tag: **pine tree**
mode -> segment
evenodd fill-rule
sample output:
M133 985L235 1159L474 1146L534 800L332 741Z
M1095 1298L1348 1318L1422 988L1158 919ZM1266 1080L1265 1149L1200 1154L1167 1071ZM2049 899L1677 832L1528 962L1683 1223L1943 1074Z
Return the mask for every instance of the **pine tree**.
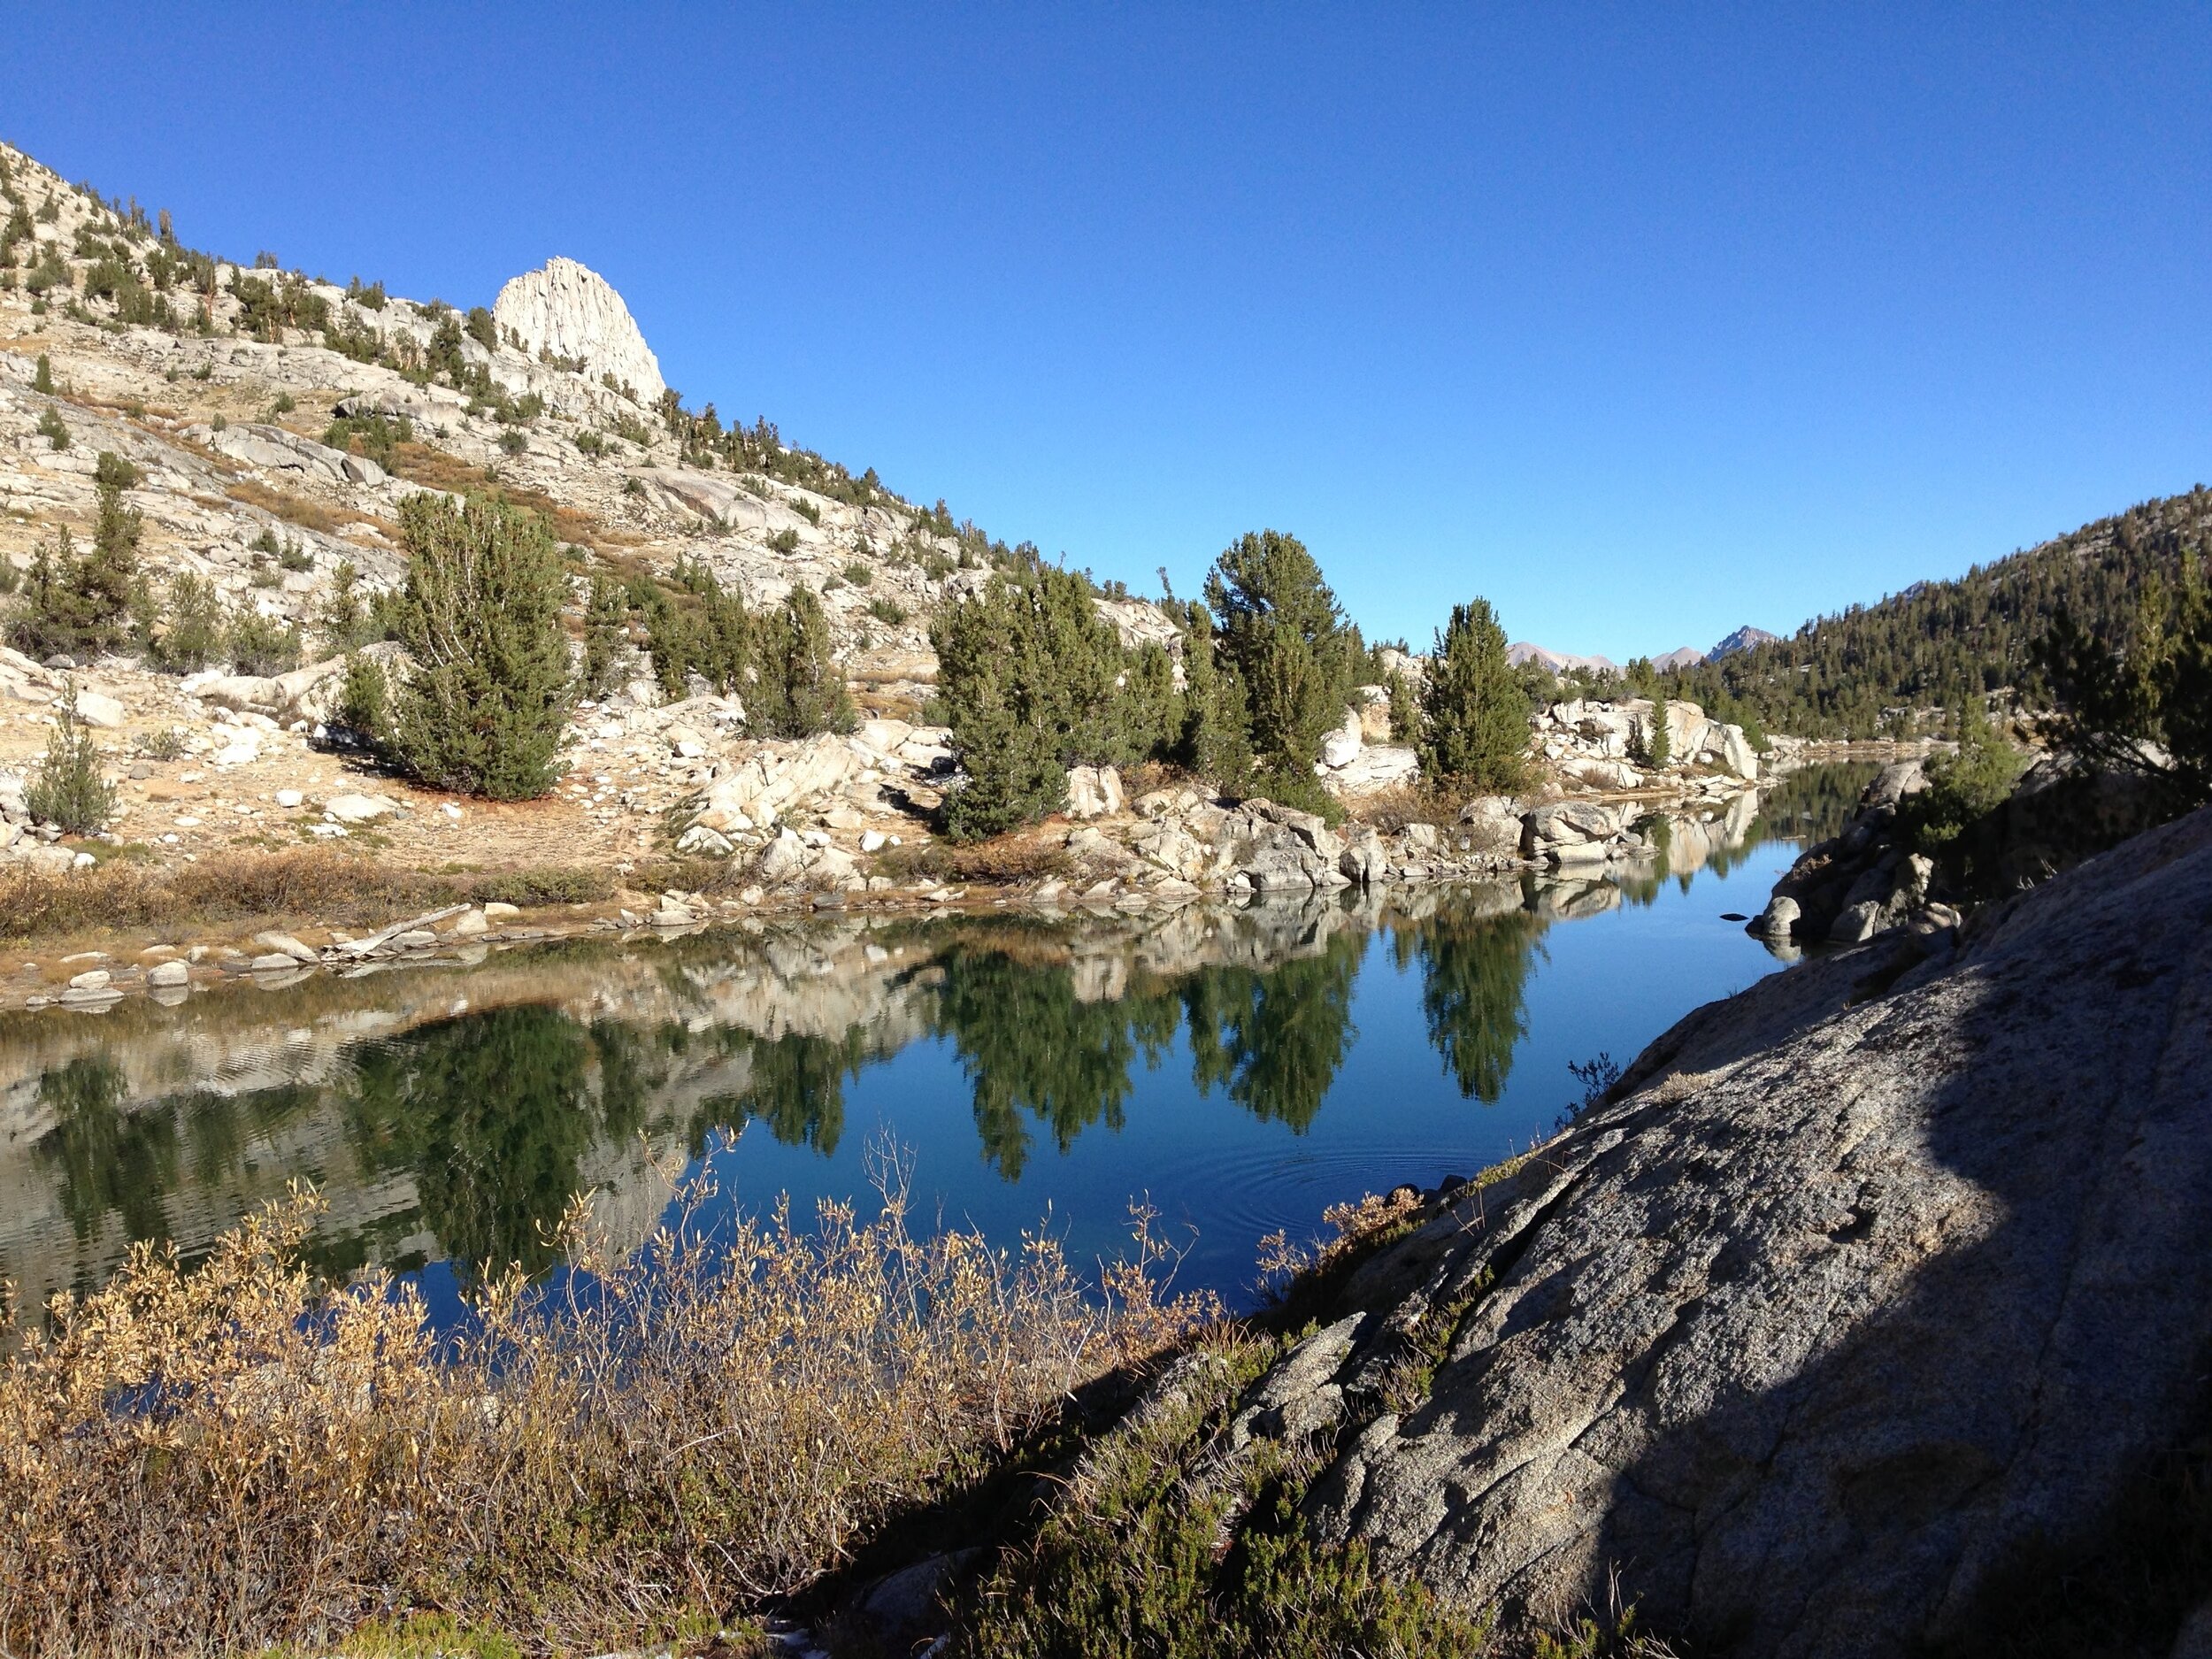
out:
M1221 666L1209 612L1203 603L1169 602L1167 608L1182 630L1185 677L1180 731L1170 749L1171 756L1231 796L1243 795L1249 788L1252 769L1248 715L1240 685Z
M1392 670L1386 681L1393 741L1400 746L1418 747L1423 729L1418 695L1402 671Z
M856 717L841 668L835 661L826 614L812 590L795 585L780 611L763 620L749 721L755 730L780 738L800 738L823 732L851 731Z
M59 654L81 661L127 643L133 631L133 611L144 595L135 551L142 531L142 515L122 504L120 487L111 480L97 486L93 547L81 556L66 526L58 529L54 544L38 543L23 592L11 613L7 635L15 648L41 660Z
M86 835L100 830L115 811L117 791L102 777L97 749L78 714L77 691L73 681L65 689L44 757L27 783L24 803L34 818L56 825L66 834Z
M1522 781L1529 738L1529 703L1520 680L1506 658L1506 638L1487 600L1454 606L1448 627L1439 634L1424 690L1420 764L1424 774L1436 783L1493 793L1510 791Z
M2062 747L2100 765L2145 774L2162 787L2177 811L2212 800L2212 591L2196 554L2184 553L2173 587L2154 575L2145 582L2119 651L2062 608L2036 652L2039 668L2052 686L2062 711L2056 734Z
M957 839L975 839L1056 810L1065 800L1065 769L1077 764L1119 764L1141 752L1122 724L1128 705L1121 685L1128 660L1114 628L1099 615L1085 577L1040 563L996 575L980 596L946 607L933 624L932 639L940 658L939 696L966 780L947 800L948 827Z
M1666 768L1671 762L1671 742L1667 714L1667 701L1663 697L1655 698L1647 742L1647 764L1654 771Z
M1240 684L1247 704L1251 747L1265 788L1297 804L1326 804L1313 772L1325 736L1342 718L1350 687L1352 640L1333 593L1308 550L1295 537L1268 530L1244 535L1220 555L1206 580L1205 595L1213 611L1221 657Z
M114 649L127 642L129 634L129 618L141 579L136 550L144 528L141 511L123 505L121 483L112 472L97 485L93 544L82 565L79 581L91 621L84 644L94 651Z
M399 611L400 634L416 664L398 694L393 741L399 760L436 787L503 800L544 795L558 775L552 758L572 693L566 639L559 619L567 584L552 538L538 515L479 495L457 503L426 493L407 497L399 510L410 572Z
M620 672L628 641L628 600L623 587L603 572L592 576L584 623L584 656L580 689L595 698L612 690Z

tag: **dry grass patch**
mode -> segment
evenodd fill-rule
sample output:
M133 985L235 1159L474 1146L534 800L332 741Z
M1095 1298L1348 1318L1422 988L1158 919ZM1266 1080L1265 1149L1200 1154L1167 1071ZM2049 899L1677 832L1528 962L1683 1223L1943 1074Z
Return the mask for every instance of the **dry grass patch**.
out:
M1348 804L1348 816L1356 822L1388 835L1413 824L1427 824L1440 827L1456 826L1466 796L1418 781L1377 793Z
M225 493L231 500L259 509L286 521L326 534L334 533L342 526L357 522L375 522L380 529L396 535L396 528L364 513L349 510L340 511L325 503L280 490L250 479L242 479L227 487Z
M841 1563L867 1526L1003 1455L1081 1379L1182 1339L1217 1310L1152 1296L1161 1250L1148 1241L1089 1294L1048 1239L1008 1255L965 1231L915 1236L893 1171L876 1221L831 1203L803 1231L782 1207L708 1238L685 1221L621 1258L595 1244L587 1209L573 1205L563 1229L572 1272L539 1292L511 1272L472 1295L472 1323L458 1336L434 1335L416 1291L379 1273L343 1289L318 1283L300 1264L318 1201L302 1194L248 1220L189 1272L169 1248L142 1245L110 1286L81 1302L57 1301L51 1336L25 1331L0 1386L0 1652L169 1655L329 1643L367 1621L442 1612L535 1651L596 1651L691 1629L805 1586Z
M535 511L549 523L557 539L597 549L602 546L636 546L642 540L630 533L610 528L595 516L558 502L545 493L501 479L497 474L418 440L396 445L391 471L409 481L453 493L485 495Z
M594 902L612 896L613 880L607 872L558 867L430 874L323 849L206 857L196 864L162 866L119 857L88 869L49 875L19 866L0 879L0 935L17 941L103 929L142 929L203 923L257 921L303 917L336 926L377 925L448 903L498 900L526 905Z
M995 885L1020 885L1070 875L1075 866L1064 844L1018 832L982 842L958 844L937 839L888 848L877 855L876 872L897 881L973 882Z

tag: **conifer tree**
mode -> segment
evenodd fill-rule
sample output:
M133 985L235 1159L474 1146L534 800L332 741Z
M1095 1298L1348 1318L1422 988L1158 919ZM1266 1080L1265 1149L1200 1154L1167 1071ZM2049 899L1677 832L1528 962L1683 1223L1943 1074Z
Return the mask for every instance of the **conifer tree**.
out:
M559 622L567 584L551 535L537 514L473 495L458 503L425 492L408 497L400 508L403 541L410 556L407 584L399 609L399 633L415 664L397 695L393 742L399 760L435 786L502 800L544 795L558 775L552 758L572 692L566 637Z
M933 624L932 639L940 658L939 696L966 780L946 801L948 829L957 839L976 839L1056 810L1064 802L1066 767L1125 762L1140 752L1121 724L1128 705L1122 686L1127 657L1112 626L1099 615L1084 576L1037 562L995 576L982 595L946 607Z
M2101 765L2137 772L2156 781L2177 810L2212 801L2212 588L2193 549L2181 557L2177 580L2171 586L2154 573L2146 580L2119 651L2062 609L2036 651L2038 667L2052 685L2062 711L2057 733L2062 747ZM1962 760L1967 746L1962 731Z
M99 831L114 813L118 794L101 774L98 754L88 731L79 717L76 687L73 681L66 687L43 758L28 780L25 791L25 803L34 818L57 825L65 833L85 835Z
M1418 695L1403 672L1393 669L1386 680L1393 741L1402 746L1417 747L1423 730Z
M826 731L845 732L852 729L856 716L841 669L835 661L826 614L814 592L802 585L793 587L780 611L763 620L749 715L753 728L776 737L799 738Z
M1418 751L1422 771L1432 781L1486 792L1509 792L1522 781L1529 738L1529 703L1521 681L1506 658L1506 638L1487 600L1454 606L1448 626L1439 634L1423 693L1423 735Z
M120 486L111 478L97 485L93 546L81 556L67 526L58 528L54 543L38 543L23 591L9 617L8 637L15 648L41 660L60 653L81 660L126 645L133 631L133 610L144 597L136 550L142 531L142 514L123 504Z
M581 672L581 688L588 695L601 696L612 689L620 672L628 641L628 600L623 587L602 571L592 576L584 623L584 658Z
M1308 549L1294 537L1267 530L1245 535L1221 553L1205 581L1206 600L1213 611L1221 658L1240 684L1247 705L1251 749L1265 789L1296 804L1326 805L1313 772L1325 736L1342 718L1351 685L1353 641L1336 601Z
M1171 756L1233 797L1249 788L1252 769L1248 715L1240 685L1220 664L1209 611L1202 603L1168 601L1166 608L1182 630L1185 679L1179 733L1171 747Z
M1668 721L1666 699L1662 695L1655 698L1648 726L1647 747L1648 765L1654 770L1664 769L1671 763L1671 741Z

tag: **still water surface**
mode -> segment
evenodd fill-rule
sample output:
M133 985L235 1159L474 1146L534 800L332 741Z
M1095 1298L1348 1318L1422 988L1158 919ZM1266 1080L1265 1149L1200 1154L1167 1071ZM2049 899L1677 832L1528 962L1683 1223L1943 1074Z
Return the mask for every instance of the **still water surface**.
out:
M316 1249L333 1271L379 1261L417 1271L436 1306L482 1261L546 1264L545 1233L572 1191L588 1188L616 1230L640 1237L666 1207L665 1169L710 1170L724 1205L866 1194L866 1153L889 1137L910 1156L917 1206L1008 1241L1047 1221L1080 1260L1116 1249L1127 1202L1144 1195L1190 1250L1179 1280L1248 1302L1256 1240L1278 1227L1309 1235L1326 1205L1361 1192L1474 1171L1540 1139L1578 1091L1567 1066L1604 1052L1623 1062L1688 1010L1785 965L1722 912L1755 912L1805 837L1832 832L1870 768L1806 772L1709 821L1673 820L1663 859L1592 875L1158 913L833 918L621 947L609 941L494 953L479 964L213 991L172 1010L137 1001L96 1018L50 1010L0 1017L0 1268L29 1302L100 1283L134 1239L173 1238L188 1255L296 1175L321 1184L332 1206Z

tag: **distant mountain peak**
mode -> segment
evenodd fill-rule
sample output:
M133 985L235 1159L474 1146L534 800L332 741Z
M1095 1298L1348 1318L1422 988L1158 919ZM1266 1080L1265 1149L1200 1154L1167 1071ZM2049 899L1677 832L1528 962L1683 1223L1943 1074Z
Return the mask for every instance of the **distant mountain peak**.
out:
M1778 642L1781 636L1746 624L1722 639L1705 657L1704 661L1716 662L1727 656L1768 643Z
M1508 662L1516 666L1532 660L1539 663L1555 675L1578 668L1586 669L1602 674L1617 674L1620 671L1617 664L1604 656L1580 656L1553 651L1531 642L1510 643L1507 649Z

